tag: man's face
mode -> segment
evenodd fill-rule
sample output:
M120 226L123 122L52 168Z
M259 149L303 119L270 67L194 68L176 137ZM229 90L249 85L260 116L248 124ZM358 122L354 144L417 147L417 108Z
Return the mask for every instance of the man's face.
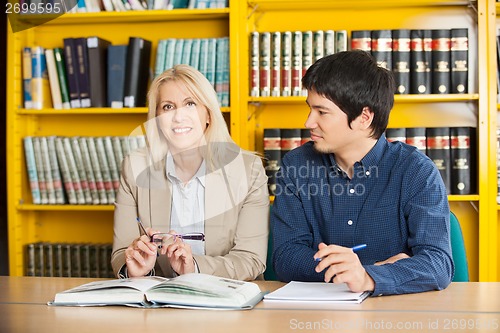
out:
M342 151L357 139L353 129L349 128L347 115L334 103L328 99L318 94L314 91L310 90L306 101L310 108L310 112L306 122L305 126L310 129L312 142L314 140L314 146L316 150L322 153L337 153Z

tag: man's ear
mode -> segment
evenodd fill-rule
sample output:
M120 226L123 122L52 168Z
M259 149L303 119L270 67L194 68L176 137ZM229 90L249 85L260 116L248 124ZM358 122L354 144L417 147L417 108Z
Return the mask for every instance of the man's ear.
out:
M374 117L374 113L372 111L369 107L364 107L362 111L362 112L358 118L359 122L360 128L367 129L369 129L372 123Z

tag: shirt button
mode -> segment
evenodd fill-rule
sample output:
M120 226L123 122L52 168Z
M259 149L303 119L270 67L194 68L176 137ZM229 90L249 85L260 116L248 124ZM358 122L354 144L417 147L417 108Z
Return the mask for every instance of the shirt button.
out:
M353 221L352 220L348 220L347 224L348 222L348 225L352 225L353 223Z
M349 191L352 195L355 191L352 187Z
M366 171L365 175L366 173L366 176L368 176L370 175L370 171Z

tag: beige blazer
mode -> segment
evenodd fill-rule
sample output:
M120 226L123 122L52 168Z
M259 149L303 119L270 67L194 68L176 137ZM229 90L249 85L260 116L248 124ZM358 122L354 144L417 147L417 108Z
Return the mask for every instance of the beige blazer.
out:
M265 269L269 229L269 200L266 175L260 157L240 150L224 166L206 174L205 183L205 255L194 255L201 273L209 274L242 280L251 280L260 278ZM146 153L137 152L126 157L123 163L119 190L117 194L114 215L114 239L111 263L116 276L125 263L125 250L139 235L139 227L135 218L139 217L145 226L166 232L170 230L170 221L172 184L166 176L164 159L153 167L148 166ZM174 275L166 256L160 255L157 260L154 274L169 277Z

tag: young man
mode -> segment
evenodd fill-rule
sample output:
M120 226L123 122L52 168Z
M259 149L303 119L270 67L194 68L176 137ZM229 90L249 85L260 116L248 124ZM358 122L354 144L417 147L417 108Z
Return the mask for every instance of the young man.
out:
M394 100L395 83L390 72L378 66L373 58L365 52L357 50L338 53L322 58L310 67L301 82L308 91L307 103L311 111L304 126L310 129L312 141L286 154L283 159L277 182L276 196L272 211L271 222L274 246L273 253L273 264L276 275L281 281L321 281L347 284L353 292L372 291L374 295L412 293L446 288L451 281L454 269L450 243L449 209L446 190L439 173L432 161L413 147L399 142L389 143L384 135ZM354 253L352 248L364 243L367 247Z

